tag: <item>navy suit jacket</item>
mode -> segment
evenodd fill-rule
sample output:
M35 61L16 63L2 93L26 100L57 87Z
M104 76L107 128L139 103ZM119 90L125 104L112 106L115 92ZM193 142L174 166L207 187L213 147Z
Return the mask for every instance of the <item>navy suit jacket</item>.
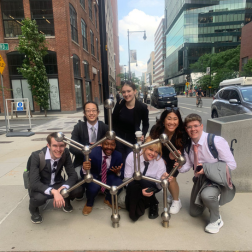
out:
M91 170L90 170L92 175L97 178L100 174L101 173L102 159L102 147L100 146L96 146L91 152L89 156L89 157L91 160ZM111 157L111 161L109 169L107 171L107 175L111 173L113 173L114 172L110 171L110 168L121 165L123 162L121 153L115 150L112 154ZM123 178L124 174L124 164L121 170L121 174L120 178ZM83 173L81 168L81 175L83 178Z

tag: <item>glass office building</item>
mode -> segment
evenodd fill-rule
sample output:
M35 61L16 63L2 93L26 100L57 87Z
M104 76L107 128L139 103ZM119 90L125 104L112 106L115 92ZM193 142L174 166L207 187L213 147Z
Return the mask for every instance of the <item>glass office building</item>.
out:
M165 30L166 42L165 79L166 84L173 83L178 90L184 90L185 81L185 76L190 73L190 64L196 62L200 56L206 53L215 53L236 47L240 44L241 36L241 30L242 26L251 21L252 15L252 0L179 0L165 0L165 17L166 26Z

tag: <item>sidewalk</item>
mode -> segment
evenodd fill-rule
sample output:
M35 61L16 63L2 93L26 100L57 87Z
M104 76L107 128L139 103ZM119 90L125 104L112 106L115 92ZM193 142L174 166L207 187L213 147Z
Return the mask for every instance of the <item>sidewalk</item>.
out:
M65 214L61 209L53 209L51 200L45 209L41 211L44 220L42 224L36 225L31 223L28 209L29 197L23 186L22 174L31 152L40 149L46 145L45 139L48 132L26 137L12 137L0 136L0 204L1 208L0 215L0 251L68 251L127 250L200 251L252 251L252 193L237 193L233 201L226 205L221 207L220 211L223 219L224 225L218 234L213 235L205 233L204 229L209 219L209 214L206 209L202 217L194 218L189 215L189 201L192 184L192 172L178 175L178 180L180 188L180 196L183 206L179 214L171 216L169 229L163 228L161 224L161 216L153 220L148 219L148 212L135 223L130 220L125 209L120 210L120 228L114 229L111 224L111 209L103 203L103 197L99 195L96 200L92 213L88 216L81 215L86 200L73 202L74 212ZM82 112L71 114L62 114L57 116L58 128L67 128L67 122L71 122L71 129L78 119L82 119ZM159 206L159 214L162 214L162 191L158 194ZM104 116L101 109L100 117ZM70 138L70 132L65 134Z

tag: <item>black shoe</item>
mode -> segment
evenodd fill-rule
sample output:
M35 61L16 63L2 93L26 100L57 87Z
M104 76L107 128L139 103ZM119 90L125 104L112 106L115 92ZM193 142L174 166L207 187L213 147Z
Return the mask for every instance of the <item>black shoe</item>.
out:
M43 219L39 212L39 208L38 207L34 208L30 207L29 208L31 215L31 219L32 223L37 224L38 224L42 223Z
M154 219L158 217L159 216L158 211L158 204L154 204L156 205L151 205L149 208L149 217L148 215L149 219Z
M70 202L70 199L69 198L65 198L65 206L63 207L63 211L69 213L73 211L73 208Z

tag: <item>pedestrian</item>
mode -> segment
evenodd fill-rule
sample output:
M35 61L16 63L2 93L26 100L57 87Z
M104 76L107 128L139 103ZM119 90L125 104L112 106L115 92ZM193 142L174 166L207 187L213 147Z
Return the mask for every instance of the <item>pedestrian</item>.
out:
M42 149L43 150L36 151L31 154L30 165L29 178L30 184L29 195L30 197L29 210L31 214L31 219L32 223L36 224L40 224L43 220L43 219L39 211L39 207L46 203L47 199L53 199L53 206L56 208L63 208L63 212L72 212L73 208L69 200L73 200L77 197L80 197L82 193L82 189L79 187L70 192L70 196L64 199L60 193L63 188L68 189L77 183L77 175L74 169L70 155L69 151L66 147L65 142L56 142L57 133L55 132L47 135L47 146ZM67 176L67 180L63 179L62 175L61 175L64 166ZM39 169L41 163L44 163L43 167Z
M194 184L192 189L190 203L190 215L194 217L200 216L203 212L205 208L208 208L210 213L210 219L209 224L205 227L205 231L212 234L217 233L224 224L219 211L219 206L227 203L231 201L235 194L235 188L231 180L231 170L236 169L236 163L226 140L219 136L215 136L213 140L214 149L209 147L208 133L204 132L203 129L202 118L197 114L189 114L185 119L185 125L187 133L191 139L190 144L184 151L186 162L183 166L179 168L179 172L183 173L188 171L194 166L194 175L193 180ZM212 149L216 150L218 157L214 157L212 153Z
M127 141L132 144L136 143L135 131L140 131L140 126L142 122L142 134L141 141L144 141L144 138L147 132L149 127L149 123L148 114L149 112L146 105L136 99L136 87L131 81L125 81L122 87L122 94L124 99L122 99L118 102L117 102L112 115L113 128L117 136ZM123 159L123 163L127 156L132 150L131 148L117 141L116 145L117 145L116 149L122 153Z
M118 103L119 102L121 98L120 93L120 91L118 91L116 95L116 99Z
M150 132L150 136L154 139L159 138L160 134L165 133L168 137L171 142L175 147L178 150L182 153L188 138L187 134L184 129L184 126L179 109L180 108L174 107L170 107L165 109L160 117L160 118L152 128ZM168 201L171 205L170 209L170 213L177 214L180 210L182 206L181 201L179 198L179 186L176 178L180 172L176 171L173 175L174 179L169 184L168 190L172 194L168 196ZM169 174L173 168L175 161L173 156L164 144L162 147L162 158L164 159L166 166L166 172Z
M145 213L145 209L149 207L149 212L148 216L150 219L154 219L158 217L158 206L159 202L156 198L155 194L161 190L160 184L145 180L141 179L142 180L135 180L131 182L127 185L125 202L126 208L129 212L129 217L134 221L138 220ZM161 143L156 143L151 145L144 148L140 154L140 170L143 175L149 177L160 180L165 178L167 176L165 164L162 158L162 148ZM133 177L134 171L134 162L133 151L128 156L126 160L125 167L124 178L128 179ZM153 140L151 137L147 137L145 142L147 143ZM151 192L146 191L148 188Z

